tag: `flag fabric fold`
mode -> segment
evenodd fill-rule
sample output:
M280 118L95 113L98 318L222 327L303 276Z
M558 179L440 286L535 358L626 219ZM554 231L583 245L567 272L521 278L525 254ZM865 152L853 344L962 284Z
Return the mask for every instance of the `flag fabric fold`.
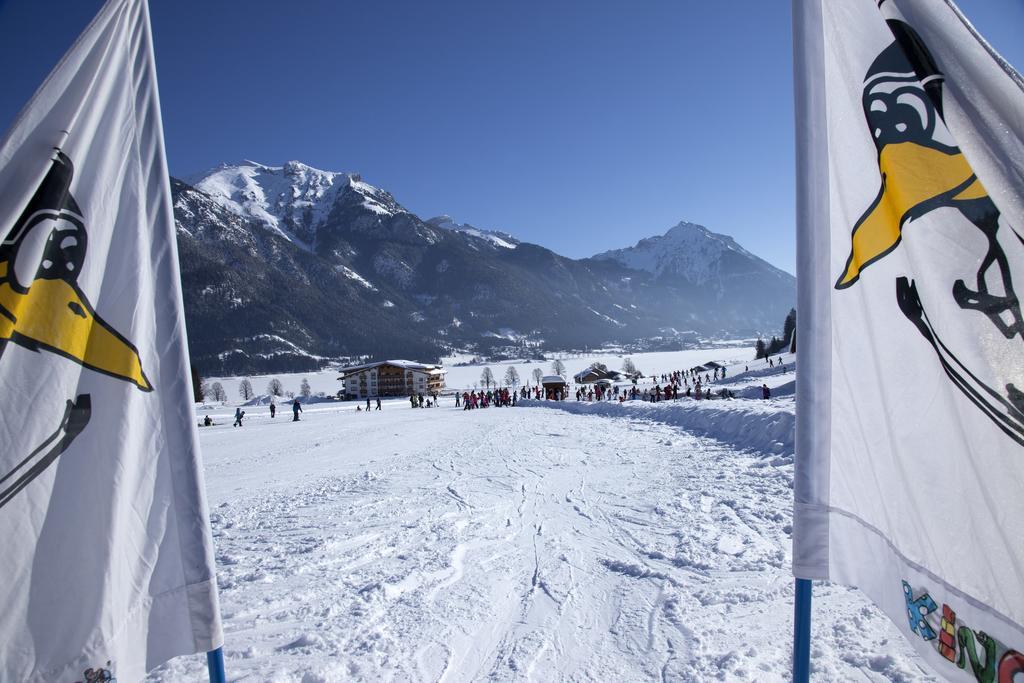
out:
M793 565L797 578L826 579L859 587L893 619L934 670L948 679L1011 682L1024 672L1024 371L1024 81L975 31L952 3L940 0L793 0L798 179L798 297L801 376L798 390Z
M0 381L6 405L0 416L0 534L0 576L4 577L5 608L0 617L0 680L36 681L135 680L170 657L218 648L222 641L210 530L192 402L181 288L148 12L145 0L109 0L37 91L0 144Z

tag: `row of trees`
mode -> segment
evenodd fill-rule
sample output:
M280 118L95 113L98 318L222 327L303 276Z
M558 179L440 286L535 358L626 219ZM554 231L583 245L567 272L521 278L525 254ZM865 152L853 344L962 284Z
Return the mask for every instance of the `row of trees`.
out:
M192 366L191 370L194 401L198 403L208 399L222 403L227 401L227 392L218 380L210 384L201 378L196 368ZM266 393L274 397L295 396L290 392L286 392L280 379L274 378L268 382ZM252 383L249 378L243 378L239 385L239 395L245 401L249 401L256 395ZM307 378L303 378L300 384L299 395L305 399L309 399L312 395L312 390Z
M514 387L518 386L520 382L520 376L515 366L509 366L506 371L504 377L504 385ZM485 367L481 374L480 384L487 389L498 384L490 367ZM638 371L636 365L629 357L623 359L622 372L628 375L635 375ZM566 370L564 363L558 359L554 359L551 368L553 373L564 378ZM534 368L531 374L535 384L539 385L544 375L543 371L539 368Z
M781 340L774 335L767 344L763 339L759 338L755 345L755 359L762 359L790 349L792 347L795 352L796 310L792 308L784 320L783 335Z
M192 376L194 398L195 402L201 402L208 398L222 403L227 401L227 393L220 382L214 382L210 386L202 379L193 365ZM255 391L249 378L243 378L239 385L239 394L244 401L250 401L255 395ZM517 370L513 365L506 369L504 377L504 385L514 387L519 386L521 379ZM481 372L480 384L488 389L499 385L490 367L485 367ZM283 397L286 393L280 380L274 377L269 382L266 390L267 394L277 397ZM551 365L551 373L564 377L567 369L561 359L555 359ZM307 379L303 378L300 385L299 395L308 400L313 393ZM623 360L622 371L631 375L638 370L630 357ZM542 368L533 368L531 375L535 383L539 385L544 375Z
M504 386L515 387L519 385L521 379L517 370L513 365L507 368L504 377ZM487 389L490 389L492 385L497 387L498 383L492 371L489 367L485 367L482 371L480 380L480 384ZM565 369L564 363L559 359L555 359L552 364L552 371L553 373L564 377ZM539 385L544 375L543 371L539 368L534 368L531 374L535 383Z

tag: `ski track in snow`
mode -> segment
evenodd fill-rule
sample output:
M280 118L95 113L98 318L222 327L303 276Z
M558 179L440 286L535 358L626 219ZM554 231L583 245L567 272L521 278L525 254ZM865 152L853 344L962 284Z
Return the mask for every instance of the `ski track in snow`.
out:
M214 532L229 681L624 681L789 680L793 594L789 563L793 466L637 415L589 415L539 408L413 410L397 400L374 414L353 413L351 406L310 407L299 424L259 414L235 430L225 412L220 426L200 430ZM934 681L890 622L854 590L826 584L815 587L814 681ZM205 657L180 657L150 674L153 681L205 680Z

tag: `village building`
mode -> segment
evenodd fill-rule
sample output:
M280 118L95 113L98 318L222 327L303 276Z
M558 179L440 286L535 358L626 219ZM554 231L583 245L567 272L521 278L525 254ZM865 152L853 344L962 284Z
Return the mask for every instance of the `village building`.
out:
M574 380L576 384L591 384L601 380L608 380L612 382L619 381L623 378L622 373L613 370L609 370L602 364L596 363L574 375Z
M557 399L563 399L567 394L567 383L565 379L557 375L549 375L542 378L541 382L544 396Z
M691 372L697 375L708 374L714 374L716 377L719 370L724 370L726 366L716 362L712 361L701 365L696 366L690 369Z
M445 386L445 371L441 365L426 364L405 360L387 360L342 368L342 374L338 379L344 383L341 392L346 399L360 399L384 397L407 397L414 394L432 395L441 393Z

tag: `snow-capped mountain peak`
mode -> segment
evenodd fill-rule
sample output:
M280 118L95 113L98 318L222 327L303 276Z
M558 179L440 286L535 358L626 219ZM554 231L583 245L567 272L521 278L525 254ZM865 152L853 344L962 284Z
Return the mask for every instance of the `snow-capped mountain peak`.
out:
M427 223L437 228L471 235L488 241L497 246L510 249L516 248L519 244L519 240L507 233L501 231L480 229L466 223L459 223L450 216L446 214L426 220Z
M237 164L223 164L213 169L185 178L190 184L207 194L219 205L239 216L260 224L308 250L312 248L318 229L327 219L339 201L357 201L375 214L390 216L406 212L390 194L363 181L358 174L320 170L298 161L289 161L282 166L271 166L247 160Z
M642 239L635 246L608 251L595 255L594 259L615 261L629 268L649 272L657 276L669 276L684 279L695 284L700 284L722 273L725 261L754 264L785 275L780 271L743 248L729 236L715 233L703 226L682 220L663 235Z

